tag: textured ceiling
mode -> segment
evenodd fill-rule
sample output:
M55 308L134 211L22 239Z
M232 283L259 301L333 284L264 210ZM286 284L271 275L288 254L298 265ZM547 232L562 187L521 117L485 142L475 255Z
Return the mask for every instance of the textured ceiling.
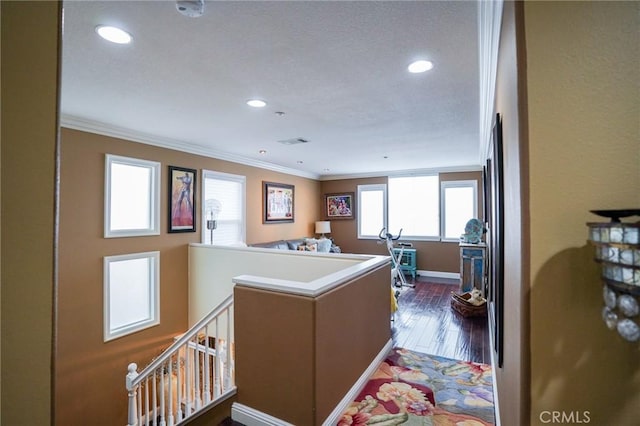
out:
M470 1L435 2L431 1L376 2L372 1L257 1L206 1L204 16L191 19L178 13L173 1L68 1L64 3L62 91L61 105L64 123L98 128L113 134L131 135L133 140L154 140L195 152L209 153L226 159L267 164L322 178L422 169L479 167L478 3ZM99 38L93 29L99 24L118 25L135 37L131 45L113 45ZM433 61L435 69L423 74L410 74L405 70L410 61L423 58ZM261 98L269 103L264 109L252 109L244 103L251 98ZM306 138L307 144L285 145L276 141L295 138Z

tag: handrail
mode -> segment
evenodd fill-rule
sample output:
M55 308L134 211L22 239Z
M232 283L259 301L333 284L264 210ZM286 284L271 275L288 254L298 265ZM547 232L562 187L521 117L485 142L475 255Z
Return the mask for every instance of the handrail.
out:
M235 391L233 320L233 295L231 295L191 327L188 331L178 338L159 356L138 373L136 363L129 364L125 381L128 394L128 426L149 426L157 424L164 426L176 426L202 410L227 398Z
M190 340L198 334L196 333L221 313L230 307L233 303L233 295L230 295L215 309L192 326L188 332L184 334L164 351L162 355L155 359L141 371L138 373L137 377L129 382L127 380L127 389L130 390L135 386L140 384L144 377L156 370L165 362L168 360L175 351L184 345Z

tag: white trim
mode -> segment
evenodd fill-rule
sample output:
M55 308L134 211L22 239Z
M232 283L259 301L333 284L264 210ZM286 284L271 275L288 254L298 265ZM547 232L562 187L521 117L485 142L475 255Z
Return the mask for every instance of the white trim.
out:
M160 251L145 252L121 255L107 256L103 257L103 341L105 342L143 330L160 324ZM129 323L116 328L112 328L111 319L111 277L110 264L115 263L143 259L148 261L148 301L149 317L138 321Z
M361 199L363 193L368 192L382 192L382 223L380 228L387 228L388 218L388 193L387 184L382 183L378 184L366 184L357 186L357 205L356 209L357 219L357 239L378 239L379 237L378 233L374 234L361 234L361 228L363 211Z
M460 278L460 273L446 272L435 271L421 270L416 270L417 274L421 276L437 278L443 278L448 279L459 280Z
M459 172L482 171L482 165L468 165L436 168L373 172L338 175L322 175L290 168L230 153L180 140L154 135L67 114L60 114L60 126L66 128L145 144L203 156L287 174L321 181L392 176L399 174L413 174Z
M355 383L322 424L322 426L329 426L337 424L340 417L347 407L353 401L369 379L388 355L393 347L393 341L390 339Z
M494 346L495 348L495 341L494 330L492 326L492 316L490 313L487 318L489 332L490 346L490 357L492 369L493 398L494 402L494 416L495 426L501 426L500 415L499 402L497 381L496 374L496 360Z
M61 114L60 119L60 126L67 128L116 138L179 151L208 157L264 169L296 176L319 180L320 176L316 174L289 168L253 159L180 140L163 137L136 131L129 129L65 114Z
M441 241L446 242L460 242L460 235L453 237L447 237L445 232L446 228L446 190L453 188L472 188L472 208L473 214L469 219L478 217L478 184L477 180L452 180L448 181L440 181L440 231Z
M104 238L112 238L137 236L160 235L160 195L161 163L153 161L121 156L109 154L105 154L104 204ZM145 169L149 171L149 181L143 183L147 185L149 203L147 207L147 211L149 226L145 228L135 229L113 229L112 224L111 211L113 195L115 190L112 186L113 166L114 164ZM139 194L141 198L145 197Z
M489 158L491 129L494 118L494 106L497 69L497 58L498 54L502 19L503 0L478 1L478 35L480 90L480 139L479 160L482 165Z
M348 179L379 177L389 177L413 175L437 174L442 173L474 172L483 171L482 166L476 165L466 165L464 166L443 167L437 168L415 169L407 170L385 171L336 175L324 175L320 176L319 180L324 181Z
M246 426L294 426L294 425L272 416L237 402L233 402L231 409L231 419Z

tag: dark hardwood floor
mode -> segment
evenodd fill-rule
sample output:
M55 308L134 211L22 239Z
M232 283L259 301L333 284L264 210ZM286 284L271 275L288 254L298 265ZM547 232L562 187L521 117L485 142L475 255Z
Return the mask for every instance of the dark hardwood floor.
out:
M451 281L444 280L440 282L422 277L416 277L415 282L415 288L403 287L398 301L399 307L392 322L392 334L394 346L428 354L487 364L491 364L490 355L489 330L486 317L465 318L450 307L450 292L458 290L458 284ZM409 283L414 281L408 277Z

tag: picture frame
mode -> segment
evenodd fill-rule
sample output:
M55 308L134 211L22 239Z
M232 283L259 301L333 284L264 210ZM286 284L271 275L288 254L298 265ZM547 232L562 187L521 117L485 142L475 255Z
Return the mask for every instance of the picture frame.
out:
M324 195L324 210L325 218L330 220L339 219L355 219L355 197L353 192L344 192L342 193L330 193Z
M504 355L504 223L504 171L502 117L498 112L496 116L492 134L491 149L491 162L487 164L490 168L489 178L490 202L491 202L489 216L490 221L489 252L491 269L489 273L489 281L490 289L488 301L491 327L493 328L494 342L494 349L498 367L502 367Z
M195 206L196 202L195 195L197 191L197 174L196 170L188 168L173 166L169 166L168 189L168 233L192 232L196 232L196 210Z
M295 189L294 185L263 181L263 224L274 223L294 223L295 201Z

